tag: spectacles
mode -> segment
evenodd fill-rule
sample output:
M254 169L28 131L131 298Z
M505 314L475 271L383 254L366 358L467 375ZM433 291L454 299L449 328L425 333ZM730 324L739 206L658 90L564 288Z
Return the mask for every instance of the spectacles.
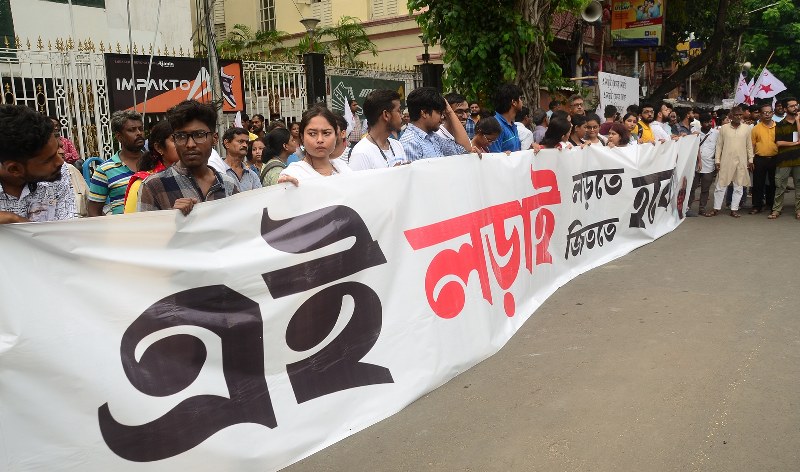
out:
M208 137L212 132L208 131L197 130L189 133L181 132L173 133L172 137L176 145L182 146L187 144L190 136L196 144L201 144L207 141Z

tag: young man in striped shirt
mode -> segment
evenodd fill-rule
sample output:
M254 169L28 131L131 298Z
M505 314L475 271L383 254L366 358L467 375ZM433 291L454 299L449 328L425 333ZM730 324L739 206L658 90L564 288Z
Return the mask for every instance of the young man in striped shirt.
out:
M115 154L96 168L90 180L88 203L88 213L90 217L103 215L104 206L108 203L110 208L109 213L114 214L123 214L125 193L131 176L138 171L138 164L145 144L142 117L138 112L128 110L114 112L111 118L111 128L121 147L120 151Z

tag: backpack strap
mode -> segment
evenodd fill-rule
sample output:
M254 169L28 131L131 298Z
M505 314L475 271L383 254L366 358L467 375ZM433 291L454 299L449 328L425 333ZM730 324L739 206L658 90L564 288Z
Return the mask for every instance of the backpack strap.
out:
M260 176L262 183L266 175L269 171L277 167L287 168L287 166L279 159L273 158L262 168Z

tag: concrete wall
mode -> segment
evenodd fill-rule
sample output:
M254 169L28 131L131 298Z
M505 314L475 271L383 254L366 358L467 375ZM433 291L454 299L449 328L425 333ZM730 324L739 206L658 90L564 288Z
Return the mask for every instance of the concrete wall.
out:
M136 0L131 3L131 24L134 43L141 45L167 46L177 49L182 46L184 50L191 48L192 19L190 15L190 0L162 0L161 15L158 37L155 36L157 15L158 0ZM73 36L71 25L69 5L39 0L11 0L11 6L15 31L24 44L28 38L34 45L40 36L46 47L48 40L53 42ZM118 42L125 47L128 43L127 0L106 0L106 9L73 5L73 14L77 39L82 41L90 38L96 46L102 41L106 44L114 44Z

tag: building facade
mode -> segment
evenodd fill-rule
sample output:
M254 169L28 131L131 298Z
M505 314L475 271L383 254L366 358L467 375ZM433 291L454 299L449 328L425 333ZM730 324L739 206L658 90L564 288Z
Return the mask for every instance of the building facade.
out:
M41 40L44 47L72 38L75 43L89 40L98 46L101 41L108 45L120 44L124 51L129 44L129 26L126 0L72 0L72 16L68 0L0 0L0 37L6 37L13 48L14 39L18 37L23 45L29 41L35 45ZM194 21L189 8L191 0L161 0L161 21L158 25L158 0L136 0L130 2L130 32L135 45L147 47L191 50L191 40Z
M236 24L242 24L254 31L263 30L276 30L289 34L286 44L291 46L306 34L300 19L312 17L320 19L320 27L333 26L344 16L356 17L362 24L379 53L376 57L367 52L358 58L364 62L409 69L421 63L424 48L419 36L421 31L404 0L215 0L209 16L218 42L223 40ZM203 8L211 0L192 0L192 14L197 24L201 24L203 17ZM441 55L438 47L430 47L431 62L439 61Z

